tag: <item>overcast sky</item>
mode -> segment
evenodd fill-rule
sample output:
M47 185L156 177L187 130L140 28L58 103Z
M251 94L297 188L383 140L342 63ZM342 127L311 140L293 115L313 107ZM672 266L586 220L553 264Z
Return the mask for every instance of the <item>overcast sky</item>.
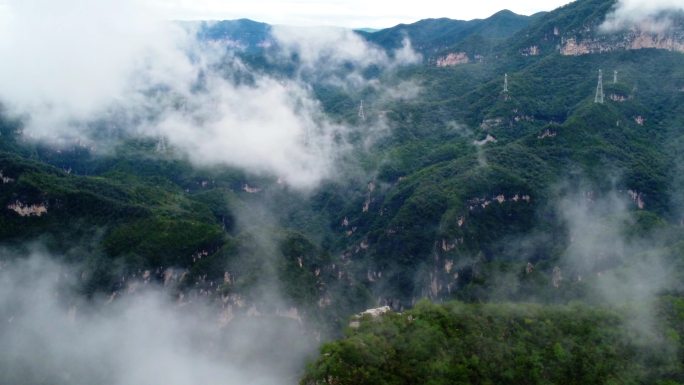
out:
M149 4L168 19L184 20L191 19L206 19L210 20L244 18L249 18L274 24L303 25L329 25L358 28L363 27L382 28L426 18L447 17L457 19L485 18L502 9L509 9L517 13L527 15L542 11L549 11L568 2L567 0L477 0L473 1L453 0L422 0L400 1L356 0L139 0ZM0 0L0 12L3 12L4 4L10 0Z
M430 17L445 17L461 19L485 18L502 9L509 9L517 13L529 15L541 11L548 11L570 2L566 0L517 0L513 2L506 0L481 0L471 1L455 0L449 1L439 0L386 1L368 0L155 0L158 5L163 7L171 19L229 19L245 17L276 24L311 25L332 25L350 27L368 27L379 28L392 26L404 22L411 22Z

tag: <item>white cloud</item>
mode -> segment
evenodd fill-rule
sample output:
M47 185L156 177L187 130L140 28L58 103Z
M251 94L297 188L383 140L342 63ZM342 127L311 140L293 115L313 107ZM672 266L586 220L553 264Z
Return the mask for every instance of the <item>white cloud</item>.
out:
M114 1L84 2L73 0L55 2L47 0L12 0L8 3L9 15L0 39L0 56L4 58L0 63L0 97L20 109L37 110L47 114L58 114L68 110L72 117L80 118L88 116L101 108L110 101L126 97L131 85L128 81L134 72L143 67L154 66L147 73L149 83L178 79L178 74L191 70L176 44L183 44L181 32L172 26L153 17L145 8L136 6L130 1ZM158 65L161 63L173 63L173 65Z
M674 285L672 270L663 254L662 240L655 234L629 235L628 227L636 225L636 214L628 208L627 193L614 191L597 196L592 192L568 195L562 198L558 204L559 217L564 221L568 232L569 244L561 258L563 285L580 281L586 282L592 295L586 299L592 302L619 306L632 305L625 308L631 313L627 324L631 337L643 336L649 345L659 343L662 335L655 317L656 297Z
M269 385L294 383L307 355L315 349L315 344L294 321L276 317L242 319L237 315L226 327L221 321L220 310L200 300L182 306L175 302L170 292L152 287L110 302L98 298L88 301L73 292L80 274L42 256L34 255L27 259L18 259L0 266L0 355L0 382L31 385L45 383L79 385L100 384L123 385L144 385L167 384L173 385L212 384L234 385L243 384Z
M291 185L304 188L314 187L323 177L329 176L336 152L340 151L334 142L334 133L343 129L330 123L321 115L319 105L309 97L309 93L298 83L291 81L279 81L269 78L261 78L253 86L237 86L217 77L212 77L208 92L188 97L188 106L184 110L167 112L162 120L157 125L158 130L174 145L185 150L194 162L205 165L220 164L231 164L254 172L275 174Z
M605 31L609 32L627 29L637 26L644 30L655 32L662 32L668 29L671 25L671 21L667 15L663 15L664 12L675 11L684 11L684 3L679 0L653 0L649 1L639 0L619 0L614 9L607 17L601 28Z
M337 66L345 61L352 61L362 66L366 66L375 63L383 63L387 61L386 55L381 49L369 46L364 40L351 30L332 27L301 27L275 26L273 30L274 38L285 48L286 53L295 52L299 54L303 62L309 66L314 66L325 60Z
M284 80L252 72L238 59L225 51L226 47L195 40L191 32L163 20L151 5L140 5L132 0L86 3L76 0L9 0L6 33L0 36L0 100L17 114L28 117L25 133L46 140L72 138L91 139L92 122L104 120L108 127L143 136L165 136L171 145L186 153L196 164L209 165L221 164L241 167L253 172L273 175L298 188L307 189L333 174L335 160L345 148L343 141L345 127L328 121L304 79ZM369 45L353 32L343 29L318 29L276 28L276 37L287 52L297 52L302 59L302 69L317 72L317 78L345 87L358 88L368 84L359 71L372 64L387 68L420 61L408 42L392 56ZM225 79L226 73L251 78L246 82ZM338 77L339 69L351 62L355 70Z
M296 54L300 61L300 76L311 76L328 83L347 89L352 92L361 90L365 87L374 86L373 82L364 78L362 72L373 65L386 70L391 70L399 66L416 64L422 62L422 56L414 51L409 40L404 38L402 46L389 54L384 50L367 42L356 33L348 29L329 27L299 27L277 26L273 28L273 35L281 48L280 57L274 60L287 60L292 54Z
M422 61L422 56L413 50L411 42L407 37L402 40L402 47L394 51L394 57L397 63L401 65L410 64L414 64Z

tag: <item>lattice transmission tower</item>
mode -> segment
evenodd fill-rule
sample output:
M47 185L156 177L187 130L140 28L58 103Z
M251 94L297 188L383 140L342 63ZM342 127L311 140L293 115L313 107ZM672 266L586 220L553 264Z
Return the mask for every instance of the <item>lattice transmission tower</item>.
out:
M507 72L504 77L504 89L503 87L504 100L508 101L509 99L510 101L510 96L508 86L508 77Z
M362 121L366 121L366 116L365 114L363 100L361 100L358 111L358 116L361 120Z
M595 101L595 103L603 104L604 102L603 80L602 72L601 68L600 70L599 68L598 82L596 90Z

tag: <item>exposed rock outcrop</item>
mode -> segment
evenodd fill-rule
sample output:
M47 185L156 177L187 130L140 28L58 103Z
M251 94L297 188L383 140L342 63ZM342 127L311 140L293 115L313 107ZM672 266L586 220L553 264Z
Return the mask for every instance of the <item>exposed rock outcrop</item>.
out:
M537 45L533 45L522 50L522 52L521 52L523 56L538 56L540 53L540 49Z
M466 64L470 62L468 55L464 52L454 52L446 55L437 59L436 64L437 67L443 67L454 66L462 64Z
M631 199L639 209L644 209L645 205L644 199L643 198L643 194L637 191L632 190L628 190L628 193Z
M552 138L556 136L557 134L556 132L549 129L546 129L546 130L536 137L539 139Z
M491 134L487 134L487 136L483 139L479 141L474 141L474 144L478 146L482 146L488 143L496 143L497 140Z
M253 194L261 192L262 190L261 188L249 186L248 184L244 184L243 187L243 191L247 192L248 193Z
M29 217L33 216L40 217L48 213L48 208L46 203L34 204L26 204L19 201L15 201L15 202L8 205L7 208L15 212L19 215L23 217Z
M4 175L2 170L0 170L0 182L2 182L2 184L7 184L12 183L16 180L12 178Z

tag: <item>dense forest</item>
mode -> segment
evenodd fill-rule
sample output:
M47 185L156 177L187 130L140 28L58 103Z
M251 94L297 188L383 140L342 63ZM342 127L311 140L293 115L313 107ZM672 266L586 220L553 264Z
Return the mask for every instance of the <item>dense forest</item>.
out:
M634 309L629 308L601 309L579 304L545 306L528 304L465 304L454 301L439 306L422 301L406 313L385 315L381 320L366 315L355 328L350 328L344 339L326 344L321 348L321 356L309 369L301 384L483 384L506 383L545 384L634 384L649 383L674 384L682 380L681 346L682 302L680 298L662 297L652 315L658 320L657 325L628 323Z
M303 374L302 384L481 384L504 383L557 384L684 384L682 334L684 311L681 282L684 275L684 178L684 16L678 11L667 14L670 30L665 34L634 29L605 32L602 27L617 4L615 0L579 0L551 12L524 17L505 10L483 20L430 19L373 32L350 31L342 37L365 48L363 59L342 43L312 59L304 35L248 20L178 24L194 33L202 47L220 47L220 59L199 71L187 96L159 83L142 92L150 100L142 117L113 107L104 114L79 125L78 136L44 140L33 134L31 120L6 106L0 112L0 268L39 251L75 270L77 295L92 301L129 295L140 280L166 287L174 300L206 301L240 319L294 316L298 326L324 343ZM246 94L267 84L295 100L288 105L307 126L305 145L285 154L296 158L318 144L332 156L306 158L305 172L326 174L303 187L289 181L280 157L267 170L252 165L238 145L225 151L239 154L227 162L196 161L204 149L190 137L175 140L176 131L140 135L142 129L203 104L221 97L211 84L224 82ZM205 125L214 115L188 115L192 124ZM365 309L387 306L383 315L357 315ZM260 120L246 128L256 130L270 122ZM191 51L192 63L204 60ZM263 103L279 99L269 93ZM277 117L280 106L268 106Z

